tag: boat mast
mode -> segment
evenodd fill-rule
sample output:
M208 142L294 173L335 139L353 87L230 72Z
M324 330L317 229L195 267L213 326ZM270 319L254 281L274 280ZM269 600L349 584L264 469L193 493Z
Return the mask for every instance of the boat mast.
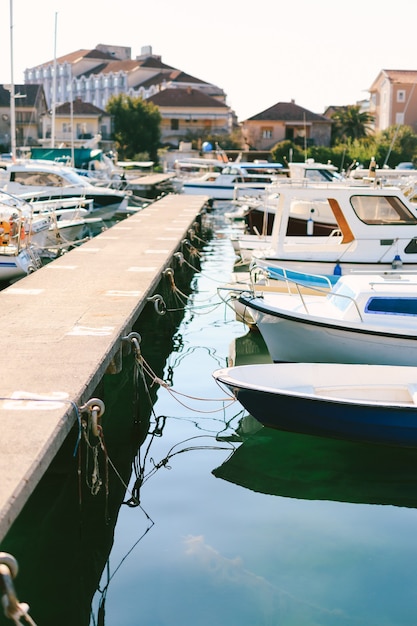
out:
M56 96L57 69L56 52L57 26L57 13L55 13L55 26L54 49L54 55L53 74L52 97L52 107L51 130L51 148L55 148L55 118Z
M10 50L11 72L10 95L10 123L11 145L11 152L12 160L14 161L16 157L16 125L15 102L15 94L14 75L13 68L14 64L13 53L13 0L10 0Z

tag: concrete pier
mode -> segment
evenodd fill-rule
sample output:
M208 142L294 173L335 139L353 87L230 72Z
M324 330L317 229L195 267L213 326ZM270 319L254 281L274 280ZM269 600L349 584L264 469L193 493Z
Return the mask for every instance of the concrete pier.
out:
M120 352L123 337L129 333L176 251L209 198L204 196L187 196L171 194L135 214L6 289L0 293L2 360L0 390L0 541L5 535L49 465L77 418L75 407L80 407L89 400L108 367Z

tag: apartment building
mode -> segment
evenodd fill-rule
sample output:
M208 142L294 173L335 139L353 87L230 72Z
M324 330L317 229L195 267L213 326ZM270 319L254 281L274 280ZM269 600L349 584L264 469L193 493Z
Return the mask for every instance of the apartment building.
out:
M369 88L370 96L370 104L369 113L375 117L374 125L376 131L380 131L395 125L408 125L417 133L417 71L413 70L392 70L382 69Z

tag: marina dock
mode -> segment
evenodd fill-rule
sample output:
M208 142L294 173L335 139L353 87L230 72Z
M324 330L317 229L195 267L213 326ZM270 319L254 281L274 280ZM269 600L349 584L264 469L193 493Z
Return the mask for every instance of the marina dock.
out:
M129 178L127 182L131 188L142 193L148 194L155 193L156 190L165 188L172 180L176 175L173 173L165 172L167 173L153 173L141 175L135 178Z
M205 196L187 196L171 194L157 201L0 292L3 361L0 398L1 443L0 452L0 540L5 536L78 418L78 408L89 402L98 384L108 369L120 356L124 337L128 335L173 257L209 199Z

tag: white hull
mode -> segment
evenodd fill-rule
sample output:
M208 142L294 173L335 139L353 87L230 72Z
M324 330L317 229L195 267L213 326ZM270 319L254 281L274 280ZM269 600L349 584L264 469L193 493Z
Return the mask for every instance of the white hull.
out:
M251 312L253 317L267 345L273 362L306 362L351 363L417 366L417 330L408 337L400 337L395 334L391 336L382 332L371 334L364 329L360 331L350 330L335 326L317 326L312 323L304 322L297 318L290 319Z
M0 281L12 281L20 278L39 269L40 263L39 259L34 251L31 252L25 248L23 248L13 253L11 249L3 250L0 247Z
M242 294L239 299L240 304L248 309L261 333L274 362L319 362L377 364L417 366L417 274L404 274L391 272L386 274L361 274L342 277L330 291L318 289L320 295L301 294L301 284L300 293L290 294L267 292L260 295Z

